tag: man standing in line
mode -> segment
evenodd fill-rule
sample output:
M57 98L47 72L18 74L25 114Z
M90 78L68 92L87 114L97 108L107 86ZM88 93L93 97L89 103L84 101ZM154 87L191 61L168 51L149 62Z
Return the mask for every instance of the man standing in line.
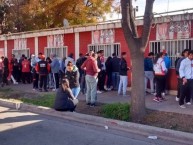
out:
M153 64L153 60L154 54L155 53L151 52L147 55L149 56L144 59L144 64L145 78L145 89L147 93L147 85L149 79L150 82L150 93L153 94L154 94L154 77Z
M188 53L188 57L183 60L182 61L180 65L179 72L181 80L182 78L180 93L180 97L179 104L181 108L186 108L186 106L184 104L184 98L187 105L191 105L191 99L193 92L193 50L190 50Z
M58 58L57 59L56 54L51 54L52 63L50 64L51 68L51 71L53 76L54 86L53 84L54 88L53 91L57 91L55 90L59 88L59 76L60 64Z
M47 77L50 71L50 66L45 60L45 56L43 55L42 54L41 59L37 64L36 69L37 73L39 73L39 77L40 83L39 87L40 85L39 91L42 92L42 88L44 85L44 91L47 92L48 92L47 87Z
M99 69L101 70L98 75L98 80L99 78L98 83L98 93L102 93L102 91L106 91L104 92L108 91L104 88L106 76L105 65L104 55L104 51L102 50L101 50L97 52L98 57L97 60L97 64Z
M91 105L89 106L94 107L96 105L97 97L97 86L98 78L98 74L100 71L99 67L98 69L96 58L97 60L97 54L93 53L90 54L92 55L88 57L86 61L85 61L81 67L82 70L83 68L86 72L86 82L87 88L86 97L86 101L87 105Z
M119 64L120 81L119 86L118 93L120 96L122 91L124 97L125 96L126 96L127 87L128 83L128 77L127 73L129 69L130 71L130 69L127 64L126 57L127 59L127 54L126 52L122 52L121 57L120 66Z
M118 90L119 82L120 81L119 68L120 61L121 59L117 57L116 53L113 53L112 55L113 57L111 61L112 75L112 80L113 90L116 91Z
M176 101L178 102L180 98L180 87L182 79L180 78L179 74L179 70L181 63L184 59L188 57L188 53L189 51L190 50L186 49L182 52L182 57L177 61L176 68L176 73L178 81L177 88L177 92Z

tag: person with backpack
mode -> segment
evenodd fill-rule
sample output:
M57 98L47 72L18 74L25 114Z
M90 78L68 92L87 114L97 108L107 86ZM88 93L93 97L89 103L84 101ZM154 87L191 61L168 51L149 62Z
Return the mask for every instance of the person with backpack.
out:
M166 74L168 70L167 70L164 60L164 53L160 52L162 53L157 54L157 55L154 61L154 70L155 74L156 88L156 95L154 99L152 100L156 102L161 102L165 100L167 100L162 96L162 92L164 92L165 88L165 84Z
M22 62L22 81L24 85L27 81L28 85L30 82L30 63L27 58L26 56Z

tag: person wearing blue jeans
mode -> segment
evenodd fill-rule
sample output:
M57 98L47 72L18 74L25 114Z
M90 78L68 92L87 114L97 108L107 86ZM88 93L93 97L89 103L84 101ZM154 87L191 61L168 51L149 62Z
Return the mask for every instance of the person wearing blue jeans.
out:
M69 61L66 68L65 78L68 79L69 83L70 83L70 87L75 98L77 98L79 94L80 90L79 77L79 73L78 68L74 65L73 64L73 63Z
M117 91L119 86L120 79L119 70L120 61L121 59L117 57L116 53L113 53L112 56L113 57L111 61L111 65L112 75L112 80L113 90Z
M121 56L122 56L119 67L120 79L119 87L118 92L118 93L120 96L122 91L124 97L125 96L126 96L127 87L128 83L128 77L127 73L130 68L128 67L127 62L126 60L127 56L126 52L122 52Z
M113 90L118 90L120 79L120 77L119 72L112 72L112 80Z

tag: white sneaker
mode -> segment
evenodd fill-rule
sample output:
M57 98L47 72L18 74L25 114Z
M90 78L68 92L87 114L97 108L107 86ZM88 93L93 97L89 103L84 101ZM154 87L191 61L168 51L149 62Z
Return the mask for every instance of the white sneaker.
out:
M180 108L185 109L187 107L184 105L180 105Z
M179 98L177 97L176 96L176 101L179 102Z
M164 97L166 95L163 91L162 96Z
M185 104L190 105L191 105L191 102L188 102Z
M14 85L17 85L18 83L19 82L14 82Z
M97 94L101 94L102 92L101 91L97 91Z
M57 89L52 89L53 92L57 91L55 90Z

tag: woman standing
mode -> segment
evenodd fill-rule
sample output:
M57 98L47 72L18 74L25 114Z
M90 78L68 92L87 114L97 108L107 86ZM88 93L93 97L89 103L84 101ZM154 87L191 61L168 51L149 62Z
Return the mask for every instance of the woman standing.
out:
M62 81L62 85L61 86L58 90L56 96L54 107L55 110L60 111L69 111L73 112L75 110L77 103L78 105L78 100L74 97L71 90L69 86L69 81L67 79L63 79Z
M74 65L73 64L73 63L69 61L66 68L65 79L66 77L69 81L70 87L72 90L72 92L75 98L77 98L80 91L79 77L79 73L78 68Z
M164 54L162 53L158 53L156 57L154 63L155 78L156 84L156 95L154 99L153 100L157 102L161 102L162 101L166 99L164 98L163 98L161 94L164 90L165 89L164 87L166 76L167 70L164 60Z

